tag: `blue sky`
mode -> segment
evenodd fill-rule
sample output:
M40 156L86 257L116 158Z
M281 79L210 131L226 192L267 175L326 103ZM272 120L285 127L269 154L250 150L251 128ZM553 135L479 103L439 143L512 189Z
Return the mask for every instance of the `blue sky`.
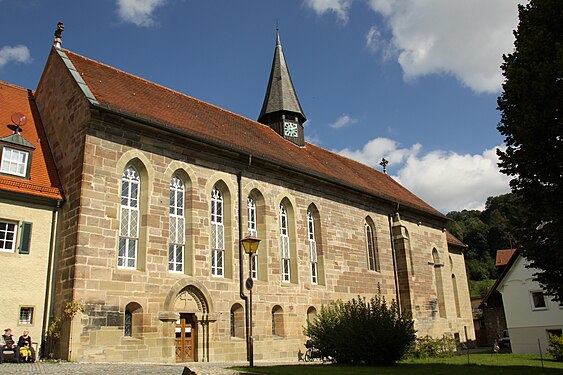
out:
M382 157L390 160L387 172L417 195L442 211L482 208L487 197L509 192L508 178L498 172L495 148L502 147L503 139L495 128L500 118L495 102L501 88L501 55L513 50L513 31L517 26L517 0L248 0L244 1L144 0L0 0L0 80L32 89L36 88L50 48L57 22L65 22L62 47L255 120L262 104L274 50L276 21L280 29L282 45L297 93L308 120L304 131L309 141L377 168Z

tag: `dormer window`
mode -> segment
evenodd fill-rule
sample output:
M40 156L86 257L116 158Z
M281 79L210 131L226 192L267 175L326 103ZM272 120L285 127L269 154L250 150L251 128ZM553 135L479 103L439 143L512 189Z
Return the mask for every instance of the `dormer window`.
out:
M8 147L4 147L2 151L2 156L0 168L0 172L13 175L22 177L26 177L28 169L29 152Z

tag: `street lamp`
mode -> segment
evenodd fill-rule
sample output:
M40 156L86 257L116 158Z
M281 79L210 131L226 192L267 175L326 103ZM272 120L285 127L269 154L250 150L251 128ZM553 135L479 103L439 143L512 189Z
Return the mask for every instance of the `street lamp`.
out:
M254 236L248 235L244 239L240 240L245 251L249 256L249 276L246 280L245 285L249 292L249 311L248 348L249 364L252 368L254 364L253 353L252 320L253 315L252 312L252 290L253 286L252 271L252 258L257 252L259 244L261 240Z

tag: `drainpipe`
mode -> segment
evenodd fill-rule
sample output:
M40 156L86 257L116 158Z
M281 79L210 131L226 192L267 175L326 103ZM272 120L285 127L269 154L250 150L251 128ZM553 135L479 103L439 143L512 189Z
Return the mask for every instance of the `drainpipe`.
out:
M389 223L390 237L392 254L393 266L394 276L394 280L396 291L396 299L399 312L402 313L399 289L398 272L397 268L396 253L394 244L393 223L393 214L389 214L388 217ZM396 213L398 214L399 205L398 204Z
M250 327L249 304L248 298L244 292L244 259L243 255L244 251L240 241L243 237L242 207L242 174L246 167L237 173L238 201L238 218L239 240L239 289L240 297L245 303L245 330L247 354L247 360L250 360L250 338L249 331ZM248 167L251 165L252 155L249 154Z
M49 250L46 278L45 291L45 297L41 335L40 352L39 354L41 358L46 357L46 335L48 320L51 315L53 296L54 298L54 287L52 286L52 282L54 275L55 263L57 258L55 249L56 249L57 230L58 226L62 201L57 199L56 206L53 210L52 215Z

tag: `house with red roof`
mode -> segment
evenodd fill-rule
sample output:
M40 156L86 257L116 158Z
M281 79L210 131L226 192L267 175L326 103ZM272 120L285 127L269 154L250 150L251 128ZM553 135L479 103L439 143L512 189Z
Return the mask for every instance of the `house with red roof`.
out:
M47 137L37 109L32 91L0 81L0 261L3 271L2 299L0 305L0 320L6 328L10 327L17 338L27 329L34 342L40 343L46 328L50 299L48 293L53 283L52 266L55 255L55 244L60 207L64 199L61 186Z
M65 199L60 215L60 230L57 236L50 320L60 317L69 302L81 307L75 315L61 321L60 336L52 349L61 358L83 361L143 361L167 363L197 361L294 360L306 341L302 328L329 302L382 294L388 301L397 300L401 310L412 314L419 335L452 335L465 342L474 338L462 245L446 235L446 217L384 173L305 141L306 117L295 91L278 33L269 82L257 122L60 47L60 43L51 50L34 98L56 165ZM249 235L261 239L257 253L247 258L240 241Z

